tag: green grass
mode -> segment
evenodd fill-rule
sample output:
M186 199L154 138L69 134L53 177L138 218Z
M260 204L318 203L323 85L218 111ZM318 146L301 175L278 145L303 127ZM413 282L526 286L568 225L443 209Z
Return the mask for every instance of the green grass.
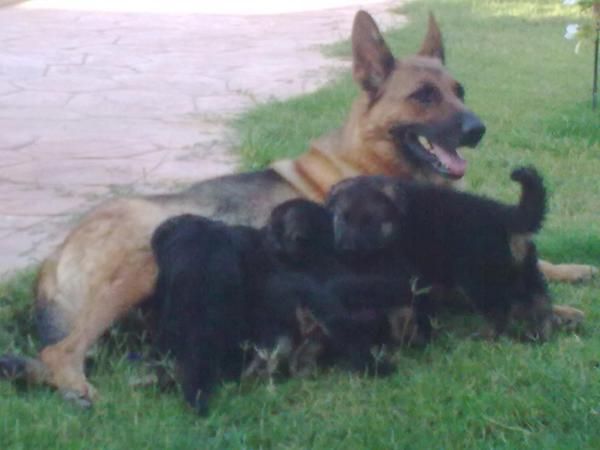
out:
M439 338L424 351L401 351L396 356L400 370L389 379L375 380L336 371L324 373L315 380L291 380L274 386L227 384L218 396L209 418L197 418L187 410L176 392L162 393L153 388L129 389L126 381L143 369L127 360L121 334L98 353L91 379L103 395L92 411L83 412L62 402L59 397L47 389L24 389L0 382L0 447L4 449L252 448L382 449L387 448L436 449L528 448L537 449L600 449L600 280L578 286L551 285L555 301L582 308L588 314L585 328L577 333L561 333L545 345L527 345L504 339L496 343L468 340L472 320L459 318L445 325ZM407 27L385 35L397 55L408 54L419 46L428 9L435 11L443 29L449 68L467 88L467 102L485 121L489 130L480 149L469 151L469 189L505 200L514 200L518 189L507 179L510 168L522 163L535 163L545 175L551 196L549 220L538 239L541 254L552 260L600 264L600 113L590 111L591 49L573 54L573 43L562 38L565 23L576 21L575 10L561 7L559 1L494 1L442 0L411 3L406 8L410 21ZM347 76L312 95L258 107L236 121L244 166L252 168L261 167L276 158L298 154L307 148L309 140L342 122L356 90ZM0 287L0 348L31 353L35 345L31 331L30 286L33 274L28 273ZM347 42L326 48L329 54L348 55Z

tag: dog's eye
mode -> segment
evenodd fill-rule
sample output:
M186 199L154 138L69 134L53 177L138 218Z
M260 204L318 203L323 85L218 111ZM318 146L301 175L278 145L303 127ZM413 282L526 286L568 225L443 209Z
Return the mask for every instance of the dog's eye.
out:
M440 91L436 87L431 84L425 84L410 95L410 99L411 98L417 101L422 104L426 105L430 105L439 102L441 98Z

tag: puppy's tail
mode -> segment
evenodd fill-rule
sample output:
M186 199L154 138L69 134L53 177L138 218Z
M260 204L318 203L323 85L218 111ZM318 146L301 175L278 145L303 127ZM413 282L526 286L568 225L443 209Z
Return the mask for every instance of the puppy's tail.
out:
M509 226L510 231L514 233L534 233L540 230L546 211L546 193L542 178L535 168L531 167L520 167L511 172L511 179L521 184L522 190L519 204L515 208Z

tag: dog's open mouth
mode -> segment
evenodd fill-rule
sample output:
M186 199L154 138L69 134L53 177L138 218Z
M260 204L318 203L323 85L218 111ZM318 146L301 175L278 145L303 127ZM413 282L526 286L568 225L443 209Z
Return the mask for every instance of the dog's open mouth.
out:
M438 144L433 142L426 136L414 133L406 133L404 141L404 148L420 161L428 164L436 171L443 175L458 179L463 177L467 168L467 161L463 159L455 148L444 147Z
M393 130L392 133L394 140L401 151L414 162L421 165L425 164L436 172L444 176L457 179L462 178L465 174L467 167L467 161L461 157L455 146L448 144L442 144L434 141L429 137L423 134L417 132L405 130Z

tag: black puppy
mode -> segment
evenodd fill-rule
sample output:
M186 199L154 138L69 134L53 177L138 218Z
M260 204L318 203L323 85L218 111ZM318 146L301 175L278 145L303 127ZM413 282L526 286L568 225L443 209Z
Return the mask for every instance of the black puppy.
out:
M540 229L545 212L545 192L541 178L533 168L521 168L513 171L511 177L523 186L519 205L507 205L488 199L439 187L402 182L389 177L360 177L340 183L330 192L329 205L334 215L334 230L336 247L343 250L380 251L391 250L408 261L424 282L462 288L475 305L494 325L494 336L505 331L511 312L518 311L525 314L531 337L546 339L550 331L551 304L544 279L538 269L535 245L531 241L531 235Z
M243 255L250 248L257 249L255 263L260 264L263 259L261 240L255 230L239 227L234 228L218 222L194 215L183 215L169 219L158 227L152 238L152 248L155 255L159 270L154 299L159 311L157 344L160 351L172 353L177 363L178 377L181 381L185 400L200 412L205 412L208 398L220 380L237 378L242 370L243 353L240 344L252 330L247 320L248 308L245 295Z
M338 315L339 306L323 289L323 281L344 270L334 256L332 218L330 212L317 203L302 199L294 199L283 203L274 208L266 225L261 231L263 250L270 256L270 266L258 277L255 269L250 268L251 261L247 261L249 279L260 280L247 290L252 300L252 310L249 316L255 326L255 332L252 341L255 345L256 356L243 375L271 375L281 369L288 369L292 375L297 376L312 372L322 354L326 338L331 335L319 318ZM288 367L281 367L282 363Z

